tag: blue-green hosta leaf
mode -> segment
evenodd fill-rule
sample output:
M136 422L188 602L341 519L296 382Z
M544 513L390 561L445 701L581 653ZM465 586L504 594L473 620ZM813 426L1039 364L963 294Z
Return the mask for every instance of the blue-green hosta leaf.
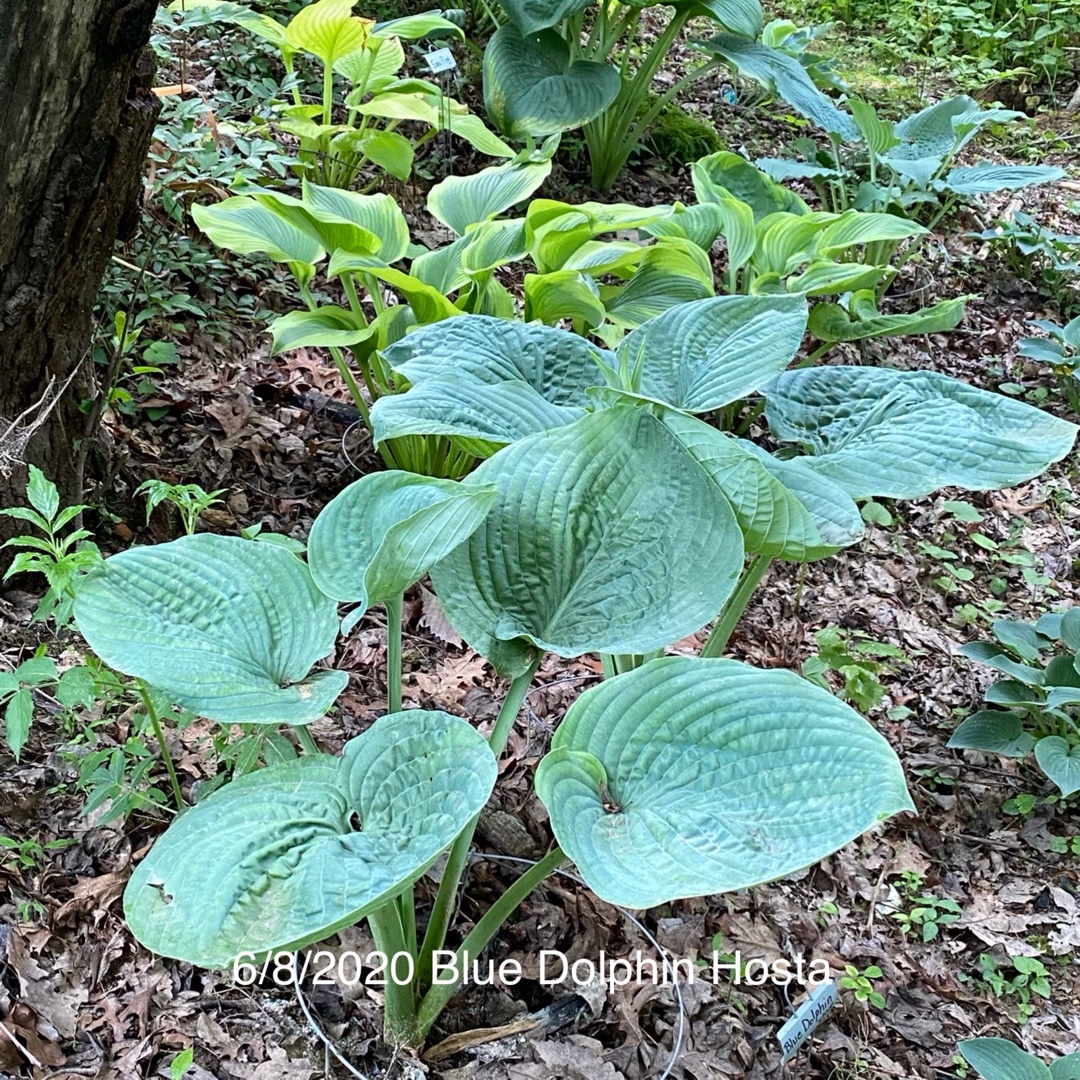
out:
M857 263L839 262L828 259L815 259L808 264L805 270L781 281L778 275L771 275L774 285L782 285L787 292L812 297L834 295L852 290L861 290L874 287L885 275L884 268ZM762 275L753 282L751 292L755 294L770 294L777 290L766 286L770 276Z
M1057 1059L1050 1064L1050 1073L1053 1080L1080 1080L1080 1053L1073 1053Z
M810 212L808 206L797 194L777 183L738 154L728 151L719 151L694 163L691 170L695 193L699 203L722 203L727 199L734 199L751 207L755 223L772 213L783 212L802 215Z
M859 130L852 117L837 107L814 83L801 63L790 55L736 34L720 34L696 44L707 52L720 55L735 67L741 75L753 79L778 95L801 114L827 133L835 134L848 143L859 139Z
M687 6L691 7L696 15L706 15L731 32L753 40L761 33L764 17L760 0L677 0L672 6L678 10Z
M1027 1053L1014 1043L1001 1038L983 1037L960 1041L958 1048L970 1066L978 1070L983 1080L1063 1080L1037 1058Z
M130 879L124 895L125 916L136 938L151 951L209 968L228 968L240 952L264 953L290 950L321 940L381 907L423 873L489 799L498 769L487 741L465 721L440 712L412 710L381 717L372 727L346 744L343 758L307 757L247 774L221 788L179 817L156 843ZM354 814L361 822L358 832L349 821Z
M760 671L738 661L665 656L585 691L566 713L536 774L537 793L548 809L554 834L593 891L608 902L631 908L649 908L668 901L740 889L777 879L826 857L884 818L913 807L896 754L867 721L827 692L786 671Z
M1067 176L1065 171L1057 167L1037 166L995 165L987 162L972 166L953 168L943 179L944 187L959 195L972 195L989 194L1004 190L1016 190L1031 186L1054 182Z
M742 443L705 423L676 410L666 410L662 416L664 424L702 467L730 502L743 531L747 551L797 561L807 561L835 553L842 545L826 541L814 517L795 493L787 488L767 470L763 461ZM862 534L860 529L846 541L853 542ZM852 502L855 521L861 524L857 509ZM837 539L826 529L831 541Z
M522 35L533 34L541 30L554 26L567 16L582 10L587 6L589 0L498 0L510 21Z
M883 315L878 312L875 295L872 290L860 290L850 298L847 311L840 304L817 304L810 311L808 327L811 334L819 340L832 342L863 340L870 338L911 334L937 333L955 328L963 320L967 297L962 297L939 301L931 306L909 314Z
M1015 712L1000 710L982 710L971 715L958 726L947 744L950 748L979 750L1013 758L1022 758L1031 751L1035 744L1034 736L1023 729L1023 714Z
M361 607L349 615L352 622L369 606L401 594L475 530L493 505L496 494L494 486L435 479L394 470L366 475L348 486L327 505L313 523L308 542L308 558L313 578L321 590L338 601L357 602Z
M733 512L698 465L663 425L645 409L621 406L586 415L574 424L517 442L482 464L473 475L474 481L495 483L499 493L496 505L472 537L430 572L444 611L459 633L506 675L526 669L537 648L570 657L586 652L648 652L698 629L718 611L731 592L743 562L743 538Z
M240 254L264 253L276 261L306 264L315 264L325 257L326 250L317 237L252 198L241 196L234 196L212 205L192 205L192 215L197 225L216 245Z
M316 0L316 2L302 8L286 27L286 38L292 48L306 51L320 58L326 66L332 66L339 59L364 46L374 24L370 21L356 16L352 12L354 0Z
M950 485L978 491L1004 488L1039 475L1049 464L1063 458L1073 446L1077 427L1030 406L935 373L838 366L798 370L781 374L767 389L766 417L773 435L780 440L799 443L814 456L812 466L841 485L856 499L876 495L898 498L914 498Z
M472 175L463 177L451 176L434 186L429 193L427 206L432 215L460 236L465 234L471 225L484 222L532 195L549 176L552 166L550 159L536 161L516 162L490 167Z
M739 440L744 448L758 457L765 469L801 502L811 516L826 548L837 549L857 543L863 536L865 526L858 507L850 495L840 486L811 467L809 458L780 459L748 440ZM792 554L785 554L785 558L803 560ZM810 553L804 559L817 558L817 553Z
M132 548L109 558L81 582L74 608L77 625L89 645L102 660L124 674L143 679L195 713L225 723L305 723L323 716L348 682L345 671L309 671L314 663L332 652L337 632L336 604L316 587L305 564L283 548L232 537L197 534L159 545Z
M1038 740L1035 745L1035 759L1048 778L1058 786L1064 796L1068 796L1080 790L1080 744L1071 744L1060 736L1046 736Z
M328 305L313 311L295 311L275 319L270 326L272 337L272 356L300 347L328 346L347 347L369 338L373 332L372 327L352 311Z
M1020 663L1010 657L996 644L985 642L970 642L961 646L958 652L962 655L999 671L1029 686L1041 686L1044 682L1043 669Z
M814 180L836 178L841 175L836 168L808 162L801 162L785 158L780 159L763 157L754 159L755 166L776 182L781 183L794 179L809 179Z
M467 235L469 242L462 248L461 263L463 272L470 275L486 273L507 264L525 258L526 252L524 220L520 219L509 219L484 222L471 228Z
M524 35L507 22L490 39L484 54L483 75L485 105L489 116L497 128L510 138L547 135L579 127L605 110L614 100L622 84L618 70L604 63L582 60L572 61L568 44L552 29Z
M641 393L688 412L706 412L740 399L769 382L789 365L800 345L807 321L806 300L797 296L754 297L722 296L674 307L626 336L617 350L617 359L632 368L641 363Z

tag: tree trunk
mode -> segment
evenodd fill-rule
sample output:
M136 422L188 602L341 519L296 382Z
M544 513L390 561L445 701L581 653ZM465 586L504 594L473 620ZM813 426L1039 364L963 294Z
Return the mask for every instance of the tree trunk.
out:
M157 0L0 0L0 508L23 503L27 461L41 466L69 500L79 498L82 483L74 452L85 435L85 419L77 404L92 383L89 353L93 304L117 236L130 234L138 222L138 192L158 106L149 86L154 66L147 45ZM58 392L60 396L44 421L41 412ZM9 519L0 517L0 531Z

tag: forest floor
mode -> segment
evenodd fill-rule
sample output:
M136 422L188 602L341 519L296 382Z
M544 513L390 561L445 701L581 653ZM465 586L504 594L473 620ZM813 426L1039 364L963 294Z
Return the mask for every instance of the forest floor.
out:
M520 960L527 976L516 988L473 988L458 997L435 1037L510 1024L504 1037L432 1060L387 1057L379 1045L379 991L333 980L301 990L251 985L149 955L124 928L120 899L126 879L163 824L145 813L102 823L104 806L83 817L73 783L85 747L45 698L20 763L0 750L0 835L41 845L25 859L0 851L0 1015L27 1052L19 1053L0 1027L0 1075L131 1077L168 1076L174 1055L194 1044L191 1080L298 1080L351 1074L328 1049L330 1043L364 1076L465 1080L828 1077L961 1077L956 1042L972 1035L1004 1035L1045 1059L1080 1050L1080 800L1059 798L1034 764L945 748L957 720L978 708L990 673L956 654L960 643L988 634L987 598L998 596L1002 617L1025 619L1080 602L1080 501L1072 458L1022 487L986 495L956 492L884 506L892 524L869 526L865 542L819 564L775 564L732 639L728 654L760 666L799 669L824 648L814 634L828 627L883 695L867 714L902 759L919 814L895 817L809 870L749 891L669 904L643 917L649 933L571 880L552 879L533 893L491 946L491 956ZM325 353L301 349L271 360L257 325L237 325L231 340L212 337L193 324L174 339L181 361L154 382L155 421L113 414L106 419L114 459L97 535L104 549L171 538L178 526L160 509L146 522L131 492L148 476L224 489L223 505L203 516L204 527L227 532L255 523L302 539L319 509L359 472L376 467L370 446L350 425L345 391ZM964 324L950 333L837 349L832 358L935 370L991 389L1007 382L1054 414L1076 421L1040 367L1015 357L1028 320L1060 311L967 230L989 223L963 219L928 245L918 301L973 293ZM792 1065L782 1066L776 1032L802 991L711 980L708 968L680 991L651 984L543 987L536 957L545 948L579 958L657 955L652 937L674 958L823 959L835 977L876 965L883 1008L843 991L840 1004ZM550 831L529 779L559 718L576 695L600 676L599 661L546 660L516 728L480 837L480 850L529 860L543 853ZM406 597L405 704L469 715L484 731L496 713L502 690L487 663L456 640L421 585ZM379 609L368 613L333 661L352 676L335 714L311 726L321 747L333 753L385 710L385 626ZM37 581L17 577L0 593L0 669L12 669L42 641L63 666L80 657L80 639L30 623ZM781 109L716 108L716 86L700 85L691 104L711 116L730 145L766 153L788 122ZM611 198L647 203L690 197L689 177L651 167L647 160L623 177ZM457 926L467 930L513 871L513 864L480 857L472 863ZM1071 181L1016 200L1053 227L1080 232L1080 185ZM207 723L179 732L173 750L186 790L215 773ZM1080 178L1080 121L1060 113L1039 119L1053 162ZM961 915L929 940L896 917L927 906L924 897L954 902ZM123 746L130 732L130 712L94 719L97 745ZM1013 958L1035 958L1045 967L1048 995L1033 992ZM338 935L333 951L367 953L372 944L363 925ZM414 238L439 228L413 206ZM418 894L430 901L434 883L425 877ZM672 649L694 651L705 633Z

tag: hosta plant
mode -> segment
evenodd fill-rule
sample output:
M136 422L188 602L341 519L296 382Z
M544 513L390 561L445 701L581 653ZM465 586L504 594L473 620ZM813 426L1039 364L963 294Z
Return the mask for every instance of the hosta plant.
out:
M814 90L820 109L800 109L830 136L830 146L824 151L809 139L800 140L792 149L802 158L760 159L757 163L778 180L803 179L814 183L825 205L834 210L857 209L891 212L917 220L931 229L950 212L985 195L1052 182L1065 176L1064 170L1049 166L1000 165L988 162L957 166L957 155L989 124L1003 124L1023 118L1023 113L997 108L983 108L976 100L962 95L941 101L895 123L879 116L871 105L854 98L850 102L851 113L836 109L829 98ZM876 253L879 260L891 258L891 249L883 247ZM789 100L798 109L801 102Z
M484 58L484 97L489 117L509 139L526 139L582 127L589 153L593 187L607 192L653 121L683 88L715 68L721 61L713 58L698 64L659 94L650 97L654 79L686 22L697 15L710 19L719 28L743 40L754 40L762 29L763 16L759 0L678 0L656 39L644 47L639 38L644 11L662 6L655 4L591 3L587 0L501 0L507 19L489 41Z
M1049 228L1024 211L1016 210L1009 216L995 222L993 227L970 235L1003 249L1010 267L1017 276L1037 286L1042 293L1054 298L1064 315L1080 309L1080 237L1074 232L1059 232Z
M977 1071L982 1080L1080 1080L1080 1053L1065 1055L1047 1064L1034 1055L1027 1053L1014 1043L1005 1039L989 1037L981 1037L959 1042L959 1049L967 1063Z
M1006 676L988 687L984 700L995 708L978 711L960 724L949 741L949 747L980 750L1021 759L1033 752L1038 765L1066 796L1080 790L1080 728L1077 721L1080 691L1080 609L1071 609L1061 614L1046 614L1034 623L998 620L992 624L993 642L972 642L961 647L960 653Z
M932 375L842 367L783 373L799 344L807 313L803 297L721 297L676 307L630 333L612 354L569 332L470 314L418 329L388 351L395 368L407 368L411 390L376 403L411 406L389 422L452 432L491 456L459 484L392 472L361 478L330 503L311 530L308 567L290 552L241 540L198 535L112 557L80 588L74 614L91 647L116 666L213 719L303 725L326 710L342 687L343 674L310 668L333 647L333 600L352 604L346 627L377 601L388 606L388 684L399 682L401 594L426 570L450 622L511 684L487 741L465 720L437 712L401 709L392 688L389 714L346 744L342 758L310 753L234 780L179 817L139 865L125 893L125 913L136 936L154 951L210 967L305 946L366 916L380 951L399 956L412 977L386 987L386 1034L395 1043L420 1044L455 989L431 979L436 951L444 948L476 820L492 789L511 726L543 656L600 652L610 677L573 703L536 773L537 793L547 807L557 845L509 888L452 952L458 961L479 954L524 895L568 857L600 898L635 909L765 882L813 862L882 818L911 806L895 754L856 712L791 672L763 671L718 656L770 558L819 559L858 538L862 526L853 498L874 493L906 498L947 483L990 488L1033 475L1071 447L1075 429L1026 406ZM788 458L730 437L697 418L762 387L774 436L811 452ZM412 890L427 869L449 851L426 927L419 927ZM657 655L713 619L722 613L701 657Z
M986 488L1019 482L1069 451L1076 429L1031 408L936 375L857 368L787 371L806 324L804 297L718 297L676 307L637 328L610 353L567 331L468 314L414 330L387 353L412 388L376 403L378 425L458 437L488 457L465 482L437 481L395 471L362 478L344 490L314 522L306 565L291 552L242 540L198 535L111 557L79 589L74 615L90 646L117 667L213 719L303 725L325 712L343 686L344 674L310 668L334 646L334 600L350 604L346 630L374 602L387 608L389 714L346 744L341 758L312 752L232 781L179 817L140 864L125 890L125 915L138 939L157 952L209 967L304 947L366 916L379 950L399 956L410 977L386 988L386 1035L395 1044L420 1044L455 990L432 979L436 953L444 948L477 818L493 787L511 727L543 657L601 653L608 677L572 704L535 776L557 844L506 891L451 953L460 972L535 885L569 857L591 889L609 902L637 909L766 882L812 863L884 817L912 807L895 754L863 718L825 691L789 672L760 670L718 656L770 559L814 560L856 541L862 526L854 499L871 493L906 498L948 484ZM401 597L425 571L452 626L511 684L488 740L458 716L399 708ZM718 431L693 414L709 414L761 388L773 437L789 447L778 455ZM419 926L413 888L442 852L448 852L426 926ZM662 656L666 646L709 624L721 612L701 656Z
M1048 320L1032 320L1031 326L1044 332L1047 336L1043 338L1030 337L1019 339L1017 355L1052 365L1051 369L1074 413L1080 412L1080 377L1077 373L1077 367L1080 362L1080 315L1062 326Z
M353 14L354 0L314 0L285 25L243 3L230 0L173 0L170 11L190 11L197 19L236 24L278 48L292 83L293 104L286 106L276 126L299 140L299 175L323 186L350 188L368 162L404 181L410 178L416 149L444 128L463 138L482 154L509 159L515 151L485 127L482 121L459 102L447 97L434 82L400 75L406 58L401 41L432 36L463 36L460 28L438 12L427 12L379 23ZM295 77L296 54L312 58L322 66L321 99L317 104L305 104ZM415 144L398 129L404 121L419 122L429 128ZM346 85L342 102L335 94L335 78Z

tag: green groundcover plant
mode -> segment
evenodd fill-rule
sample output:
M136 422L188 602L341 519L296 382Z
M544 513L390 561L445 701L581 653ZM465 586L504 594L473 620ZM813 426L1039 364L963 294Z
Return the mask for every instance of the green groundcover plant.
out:
M984 699L995 708L979 711L961 722L949 742L950 747L981 750L1021 759L1033 752L1038 765L1066 796L1080 790L1080 727L1077 723L1077 707L1080 703L1080 608L1046 615L1034 623L998 619L991 626L995 642L970 642L959 649L962 654L1006 676L988 687Z
M527 892L568 858L598 897L636 909L766 882L813 863L890 814L913 809L896 754L857 712L792 672L759 669L719 656L771 558L818 559L856 541L863 529L855 498L922 495L946 484L986 490L1029 479L1070 450L1077 429L1026 405L933 374L844 367L787 371L806 326L806 298L734 296L677 306L629 333L612 353L564 330L467 314L416 329L386 352L411 389L375 403L375 436L410 430L465 438L486 460L461 483L393 471L361 477L330 503L312 526L306 561L281 547L203 533L113 555L79 583L74 612L80 631L101 659L186 708L218 722L303 726L327 713L346 684L346 673L321 666L339 635L337 603L351 604L342 633L377 602L388 610L388 714L347 744L340 758L319 753L305 732L303 756L240 776L179 816L138 866L125 891L125 915L137 939L158 953L212 968L301 948L366 917L378 946L409 974L386 988L385 1036L394 1044L420 1044L455 990L431 979L437 951L444 949L477 817L492 791L511 727L544 655L602 654L607 677L571 705L536 773L536 791L549 812L556 847L511 885L454 950L458 970L485 947ZM427 572L452 626L509 681L509 690L487 740L465 719L437 711L400 709L402 593ZM778 454L726 434L697 418L761 389ZM426 927L418 920L413 886L445 851L448 855ZM709 624L720 615L700 656L663 656L664 647Z

